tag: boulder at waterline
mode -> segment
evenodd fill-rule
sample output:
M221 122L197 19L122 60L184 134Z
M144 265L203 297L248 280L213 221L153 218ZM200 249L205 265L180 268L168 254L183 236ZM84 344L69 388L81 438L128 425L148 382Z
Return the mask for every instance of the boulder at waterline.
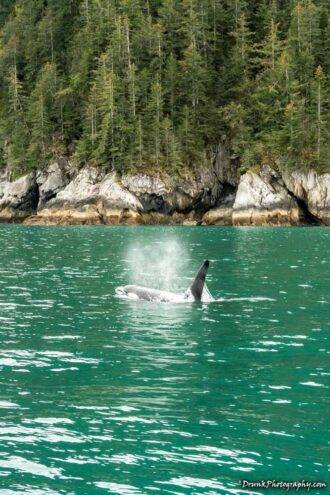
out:
M303 201L310 214L326 225L330 225L330 173L321 174L317 174L315 170L310 170L306 172L297 170L292 172L283 172L282 174L283 180L286 186L292 193L295 197Z
M0 221L5 222L11 222L20 221L35 211L37 207L39 195L38 188L36 181L35 173L33 172L27 174L12 182L6 181L2 183L0 205Z
M292 225L299 224L300 220L300 211L297 202L288 192L282 184L278 175L270 169L264 169L259 174L250 171L241 176L233 208L233 216L232 214L233 225Z

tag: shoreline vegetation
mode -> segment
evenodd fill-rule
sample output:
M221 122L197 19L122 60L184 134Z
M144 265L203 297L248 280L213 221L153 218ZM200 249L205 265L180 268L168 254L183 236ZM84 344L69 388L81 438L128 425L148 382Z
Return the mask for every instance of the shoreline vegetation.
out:
M270 225L330 225L329 112L329 2L322 0L293 0L287 3L276 0L86 0L2 0L0 8L0 221L36 224L109 224Z

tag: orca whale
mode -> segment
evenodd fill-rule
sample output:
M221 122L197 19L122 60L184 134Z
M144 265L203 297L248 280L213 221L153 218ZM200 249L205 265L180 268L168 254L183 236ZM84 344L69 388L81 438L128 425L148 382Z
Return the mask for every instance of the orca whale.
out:
M149 301L170 302L201 301L206 277L209 266L209 260L205 260L199 269L197 274L194 280L188 289L183 293L179 294L171 293L171 292L154 289L136 285L127 285L116 288L116 293L118 296L122 296L134 299L145 300Z

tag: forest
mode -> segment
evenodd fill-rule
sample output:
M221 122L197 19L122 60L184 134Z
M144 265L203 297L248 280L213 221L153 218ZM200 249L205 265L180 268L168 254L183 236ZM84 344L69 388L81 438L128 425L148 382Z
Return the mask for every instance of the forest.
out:
M131 171L165 171L170 174L179 173L197 165L202 166L212 160L220 143L226 142L241 171L267 164L275 167L312 168L321 171L328 171L329 143L329 1L324 0L0 0L0 166L8 166L18 175L32 169L45 167L54 157L66 156L78 167L88 164L115 170L120 174Z

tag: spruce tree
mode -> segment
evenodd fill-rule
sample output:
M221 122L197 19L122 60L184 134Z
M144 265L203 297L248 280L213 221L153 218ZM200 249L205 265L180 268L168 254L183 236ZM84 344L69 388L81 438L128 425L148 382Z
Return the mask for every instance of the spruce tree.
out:
M233 156L240 162L242 170L266 162L275 166L316 167L325 171L327 166L329 47L329 3L325 0L262 0L255 2L248 0L86 0L1 0L0 10L0 164L8 164L20 174L29 167L45 166L54 155L67 155L80 166L91 164L120 172L137 169L141 171L168 169L180 173L203 164L216 148L224 135Z

